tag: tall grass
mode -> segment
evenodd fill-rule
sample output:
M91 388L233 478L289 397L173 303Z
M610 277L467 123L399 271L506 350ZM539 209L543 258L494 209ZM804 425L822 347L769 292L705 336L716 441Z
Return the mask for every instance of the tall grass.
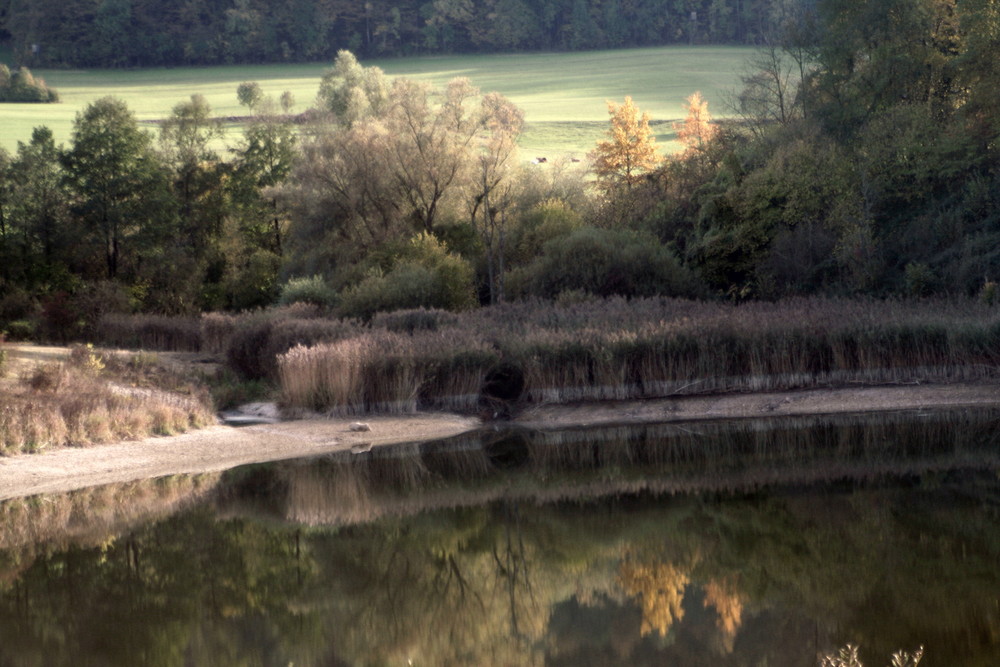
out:
M153 386L141 386L142 371L130 369L127 364L109 358L110 366L87 347L85 353L72 355L70 363L57 363L42 365L25 374L8 390L0 394L0 455L35 452L60 446L82 446L143 438L152 435L169 435L214 423L215 418L207 395L192 387L172 387L175 391L166 391Z
M477 410L485 381L500 362L523 373L525 390L520 400L535 403L658 397L696 393L772 390L820 386L995 379L1000 348L1000 312L973 300L913 302L815 298L737 305L658 298L637 300L613 299L563 306L533 301L486 308L442 321L437 329L397 333L377 328L345 328L340 342L298 346L277 358L283 398L288 407L344 413L367 411L407 412L418 407Z
M111 347L168 351L199 351L202 346L202 332L203 322L196 317L181 317L177 316L108 314L101 317L95 328L94 337L102 346Z

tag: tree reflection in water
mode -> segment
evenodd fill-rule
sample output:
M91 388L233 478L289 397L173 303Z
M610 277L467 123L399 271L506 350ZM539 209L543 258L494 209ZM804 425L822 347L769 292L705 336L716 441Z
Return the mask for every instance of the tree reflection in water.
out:
M191 502L164 501L174 516L150 509L148 523L134 511L117 527L77 500L40 498L1 505L0 665L473 664L542 665L670 664L701 665L802 665L849 642L869 651L864 664L879 664L898 647L927 646L926 664L994 665L1000 662L1000 484L995 412L954 411L934 415L896 414L878 420L844 417L540 433L516 432L239 469L210 484L189 484ZM30 534L30 518L68 501L77 521L49 522L48 535ZM128 507L157 494L105 490L90 497ZM88 516L103 518L90 529L80 528Z

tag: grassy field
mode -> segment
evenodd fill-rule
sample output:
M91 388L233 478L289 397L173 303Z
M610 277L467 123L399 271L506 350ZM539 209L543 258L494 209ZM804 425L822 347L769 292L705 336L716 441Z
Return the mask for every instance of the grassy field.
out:
M500 91L524 109L528 125L521 142L525 157L583 157L607 129L608 116L605 100L619 101L630 94L640 109L650 112L660 142L674 139L670 121L683 117L682 100L698 89L710 101L710 110L717 116L725 115L725 95L736 88L739 72L752 49L732 47L666 47L658 48L576 53L414 58L364 62L382 67L388 74L443 83L456 76L465 76L484 91ZM218 116L242 115L235 92L240 81L258 81L266 93L277 95L286 90L293 92L299 111L313 105L321 76L328 63L166 69L122 71L43 70L33 72L59 91L62 102L50 105L0 104L0 146L16 151L17 141L28 141L34 126L48 125L60 143L69 141L75 115L92 101L112 94L125 100L141 121L153 121L167 116L174 105L195 93L203 94Z

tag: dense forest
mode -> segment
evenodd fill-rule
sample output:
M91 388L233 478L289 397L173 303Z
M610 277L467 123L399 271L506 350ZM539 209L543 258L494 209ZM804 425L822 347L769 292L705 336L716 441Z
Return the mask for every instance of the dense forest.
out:
M233 91L248 111L240 137L222 149L222 128L200 96L179 103L153 134L139 126L128 107L114 98L99 99L78 116L70 145L58 146L44 127L12 154L0 153L0 326L15 331L82 332L104 312L193 313L308 301L363 320L380 311L424 306L460 310L505 300L667 295L738 300L806 295L978 295L994 301L1000 272L1000 174L997 167L1000 72L993 56L1000 45L1000 15L991 0L883 0L877 3L822 0L815 9L784 22L779 41L763 46L742 75L743 89L731 101L738 120L717 124L697 94L688 98L689 117L676 127L685 149L665 158L651 149L648 119L628 101L610 104L608 140L596 146L589 162L531 164L517 154L517 139L526 119L512 102L459 79L439 89L386 75L342 50L322 79L315 107L298 113L290 96L269 100L252 81Z
M145 0L0 0L0 42L10 41L18 64L31 67L54 66L123 67L331 60L341 48L364 56L540 50L546 51L628 47L680 43L758 43L809 0L482 0L375 0L363 3L352 0L188 0L182 3Z

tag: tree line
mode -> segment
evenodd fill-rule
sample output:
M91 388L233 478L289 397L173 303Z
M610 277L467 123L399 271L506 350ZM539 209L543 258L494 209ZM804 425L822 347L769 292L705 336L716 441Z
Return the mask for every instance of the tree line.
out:
M656 151L647 117L629 100L609 104L609 133L585 162L528 163L516 154L523 112L497 93L484 94L462 78L440 87L387 76L343 50L324 74L315 108L296 115L290 95L269 100L252 81L234 91L249 114L239 137L228 137L200 96L178 104L153 135L140 127L122 102L106 97L79 114L69 147L57 146L43 127L13 154L0 153L0 324L26 320L84 326L103 310L184 313L307 301L362 320L382 311L423 306L456 310L507 300L536 297L566 301L614 295L777 299L797 295L976 295L995 300L1000 272L999 72L994 63L1000 25L989 0L882 0L878 8L842 0L823 0L747 63L742 86L729 101L737 119L717 124L699 94L687 98L688 117L675 126L684 150L666 157Z
M742 75L743 87L730 102L741 122L722 128L708 141L648 172L643 188L618 199L632 224L648 229L676 251L710 289L737 298L770 298L815 292L926 295L937 293L995 295L1000 260L996 250L1000 241L1000 171L996 168L1000 102L1000 73L991 54L1000 44L1000 24L994 3L983 0L882 0L873 3L821 0L814 11L786 29L778 41L760 50Z
M330 60L343 48L365 57L455 53L570 50L696 43L757 44L811 0L488 0L477 2L470 0L377 0L361 3L350 0L294 0L278 3L261 0L192 0L183 3L133 0L0 0L0 43L10 42L16 63L33 67L137 67Z

